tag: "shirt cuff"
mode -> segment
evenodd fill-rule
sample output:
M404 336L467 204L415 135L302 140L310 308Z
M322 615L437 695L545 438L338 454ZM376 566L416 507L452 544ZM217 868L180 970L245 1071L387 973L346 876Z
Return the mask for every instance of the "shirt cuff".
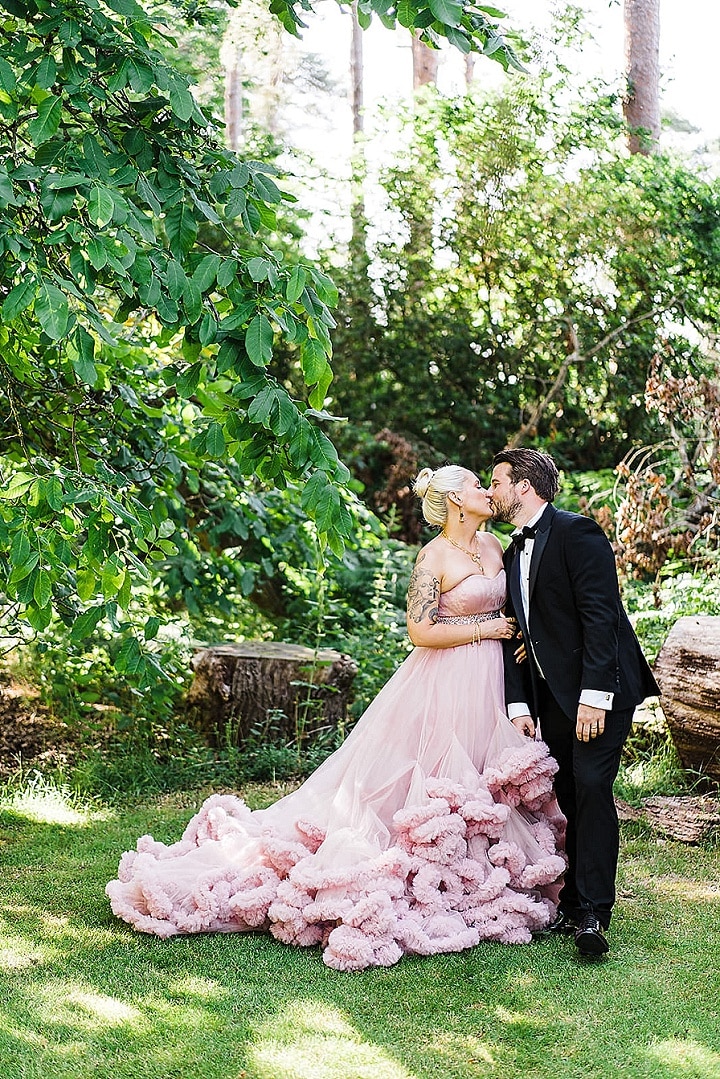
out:
M526 703L522 702L523 703L516 703L507 705L507 713L508 717L511 721L521 716L531 715L531 711Z
M612 709L613 705L614 694L595 690L585 689L581 691L579 702L581 704L602 709L608 711Z

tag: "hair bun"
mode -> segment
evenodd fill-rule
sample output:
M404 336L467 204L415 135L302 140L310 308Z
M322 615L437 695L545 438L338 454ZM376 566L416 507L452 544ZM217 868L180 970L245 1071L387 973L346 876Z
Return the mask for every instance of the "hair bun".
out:
M428 467L422 469L415 479L413 485L414 491L420 498L424 498L434 474L434 470Z

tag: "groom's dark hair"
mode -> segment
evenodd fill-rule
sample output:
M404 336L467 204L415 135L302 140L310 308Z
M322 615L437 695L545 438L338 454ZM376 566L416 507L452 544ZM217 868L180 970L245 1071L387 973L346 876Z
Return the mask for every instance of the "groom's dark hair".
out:
M512 482L519 483L522 479L527 479L539 497L548 502L552 502L559 491L559 474L555 463L550 455L532 449L520 448L503 450L493 458L493 467L505 463L509 465Z

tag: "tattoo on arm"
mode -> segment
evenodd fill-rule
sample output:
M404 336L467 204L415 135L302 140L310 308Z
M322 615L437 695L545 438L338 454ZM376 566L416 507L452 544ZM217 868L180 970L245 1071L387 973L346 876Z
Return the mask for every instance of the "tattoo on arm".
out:
M433 574L426 570L418 563L413 570L408 588L407 605L408 616L414 623L420 623L428 614L431 622L435 621L438 611L438 600L440 592L440 582Z

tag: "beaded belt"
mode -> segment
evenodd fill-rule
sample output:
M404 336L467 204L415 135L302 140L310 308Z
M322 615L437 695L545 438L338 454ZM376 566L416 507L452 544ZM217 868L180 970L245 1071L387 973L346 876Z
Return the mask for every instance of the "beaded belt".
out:
M475 624L497 618L501 617L502 612L499 610L480 613L474 615L460 616L436 616L436 623L455 625L460 625Z

